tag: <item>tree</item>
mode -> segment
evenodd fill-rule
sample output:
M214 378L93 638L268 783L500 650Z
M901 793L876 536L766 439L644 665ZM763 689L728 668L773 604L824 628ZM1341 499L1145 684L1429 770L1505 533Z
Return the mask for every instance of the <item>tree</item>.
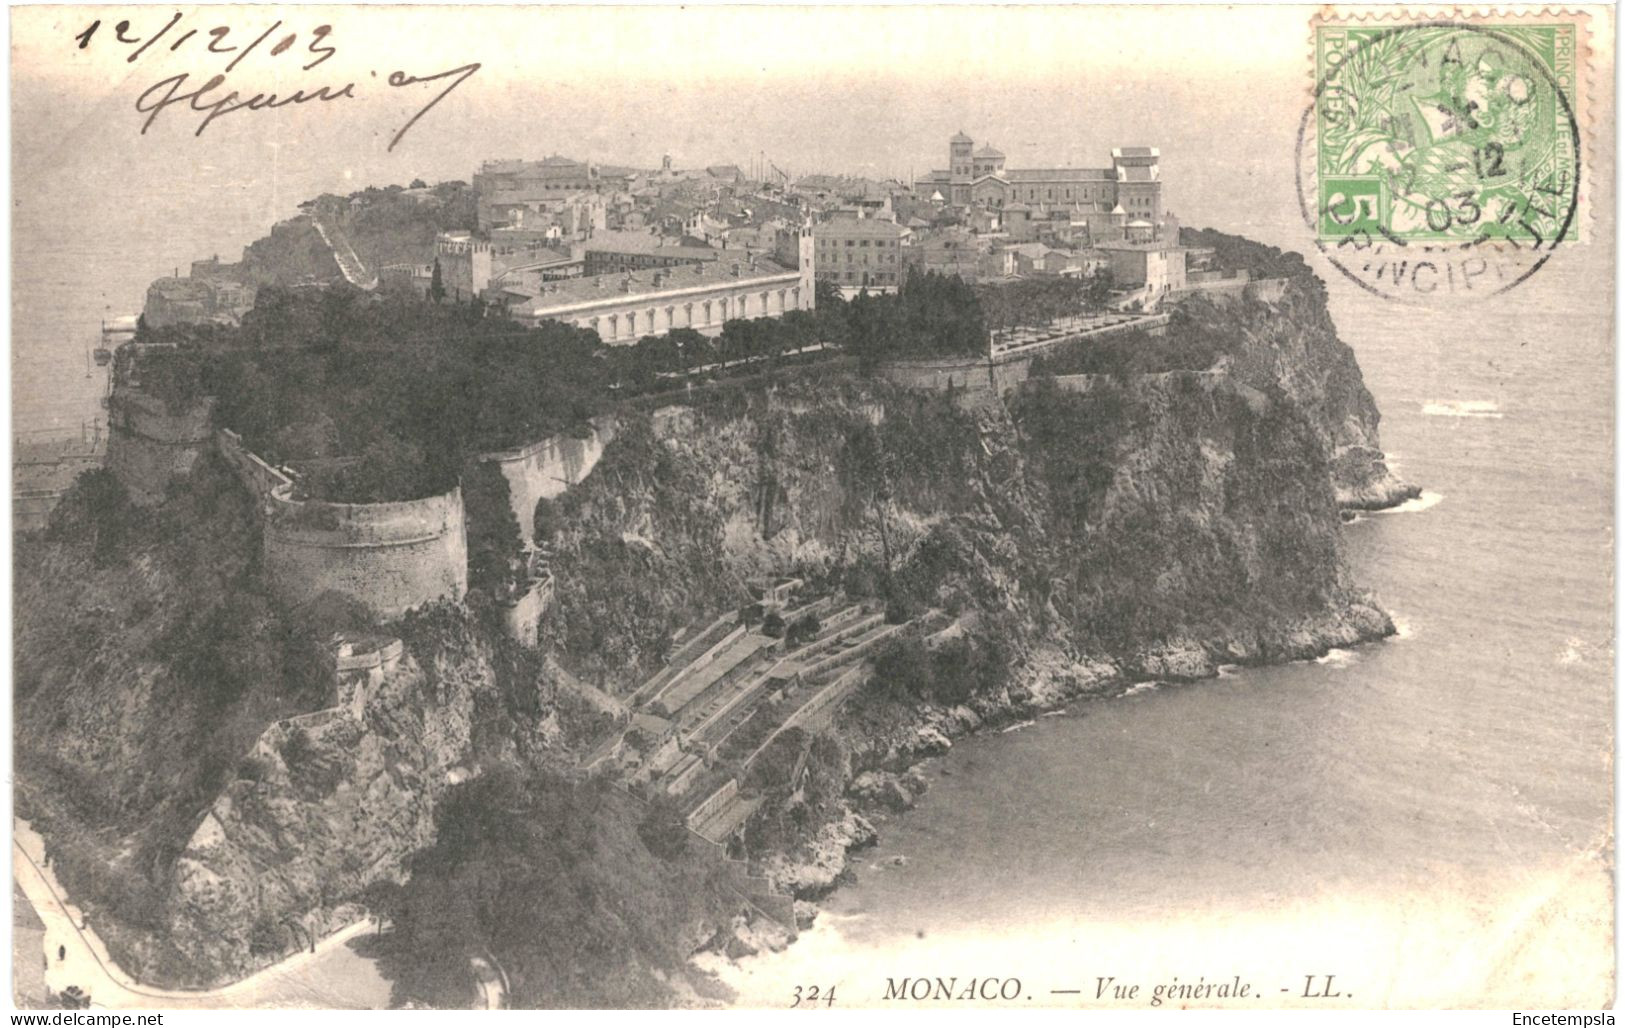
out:
M924 696L929 688L930 655L919 638L909 637L895 640L885 645L873 661L876 685L896 698L915 698Z
M761 332L756 321L742 319L731 319L725 322L719 342L725 362L729 360L742 361L755 356L759 353Z
M710 341L703 335L694 329L685 327L672 330L666 337L676 353L676 368L686 374L690 368L698 367L710 362L711 346Z
M47 531L49 537L63 541L76 538L88 539L93 561L100 566L107 565L119 556L141 515L132 502L124 485L112 472L103 467L80 473L71 489L52 514Z
M549 544L554 541L563 524L555 503L546 497L540 497L537 501L533 515L533 539L537 545Z
M468 585L501 602L510 599L522 584L522 542L517 519L512 511L510 486L506 478L494 462L481 461L473 463L463 478L463 492L467 541Z
M434 260L429 290L429 297L434 303L439 304L444 300L446 292L443 282L441 265L438 257Z
M1104 308L1110 296L1114 283L1112 272L1108 268L1102 267L1097 269L1089 279L1086 294L1087 302L1090 308L1098 310Z
M256 918L250 930L249 943L250 952L259 955L279 953L284 949L283 932L269 912L261 912Z
M689 834L682 809L674 798L662 795L650 805L647 813L638 826L638 836L650 853L663 860L672 861L679 860L688 852Z
M381 933L384 922L394 920L402 906L405 896L405 890L401 885L387 878L382 878L374 881L363 889L361 899L374 919L379 932Z
M827 345L844 346L849 342L849 305L842 295L839 288L827 280L821 280L816 283L814 316L817 339Z
M822 628L821 623L816 615L809 613L798 618L790 624L786 630L787 645L792 648L799 646L808 641L817 637Z

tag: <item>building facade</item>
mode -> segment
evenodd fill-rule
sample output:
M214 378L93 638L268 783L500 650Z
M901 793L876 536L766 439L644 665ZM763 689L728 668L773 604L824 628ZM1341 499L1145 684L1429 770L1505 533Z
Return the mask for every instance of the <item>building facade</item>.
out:
M439 233L436 238L435 259L440 265L442 285L448 297L461 300L483 295L489 290L528 280L538 281L579 276L581 272L581 262L540 242L498 239L479 239L466 232Z
M1169 242L1124 242L1103 243L1095 249L1108 260L1115 285L1119 287L1141 288L1153 296L1187 288L1186 249Z
M1162 218L1162 199L1158 149L1147 147L1125 147L1112 149L1110 168L1007 169L1005 154L988 144L977 149L972 138L960 132L949 140L949 168L933 171L915 182L916 193L928 197L941 196L943 202L956 207L982 206L999 209L1014 204L1079 207L1110 212L1120 207L1129 220L1142 219L1156 224Z
M546 321L558 321L594 332L607 345L630 345L647 335L662 335L674 329L689 328L714 337L728 320L779 317L792 310L813 310L815 301L815 261L812 229L801 230L798 268L788 269L768 259L715 261L545 283L537 293L510 305L510 316L531 327Z
M503 224L510 224L516 210L540 211L544 201L558 201L580 194L597 194L625 189L627 180L624 175L608 174L595 165L554 155L540 161L504 160L486 161L473 176L473 187L478 195L477 217L479 229L484 233Z
M908 229L891 221L868 218L839 217L817 224L813 230L817 280L830 282L847 289L893 290L902 284L905 271L904 247L910 234Z

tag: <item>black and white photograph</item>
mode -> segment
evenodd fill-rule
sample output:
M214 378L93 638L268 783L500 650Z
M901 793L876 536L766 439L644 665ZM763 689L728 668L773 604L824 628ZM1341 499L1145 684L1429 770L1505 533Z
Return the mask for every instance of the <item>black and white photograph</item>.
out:
M429 1011L439 1021L481 1010L1026 1011L1548 1011L1601 1027L1615 1003L1615 14L1613 6L701 5L10 6L10 547L11 1023L165 1025L223 1011Z

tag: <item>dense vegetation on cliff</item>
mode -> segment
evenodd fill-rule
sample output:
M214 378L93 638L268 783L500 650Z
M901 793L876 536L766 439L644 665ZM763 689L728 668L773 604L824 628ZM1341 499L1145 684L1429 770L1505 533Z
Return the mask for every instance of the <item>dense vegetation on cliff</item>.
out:
M371 187L343 196L325 194L301 206L307 213L274 226L269 234L244 248L244 279L257 286L284 287L313 283L337 283L343 280L331 247L317 230L310 215L318 215L327 226L342 233L367 268L374 272L388 264L425 264L434 251L435 237L441 231L471 231L476 225L475 193L467 183L452 180L429 187L415 181L411 190L395 185L381 188Z
M718 857L690 846L680 831L678 849L658 856L637 831L644 814L637 802L606 783L494 770L449 792L436 812L436 843L413 857L406 887L376 891L373 898L396 926L384 946L384 968L395 983L397 999L450 1007L471 1005L475 982L470 956L496 960L508 979L513 1007L615 1008L668 1006L674 994L665 977L678 975L705 930L724 926L740 906L731 872Z
M415 180L408 189L400 186L370 187L342 197L326 194L309 203L311 209L342 229L359 257L371 271L393 264L426 264L425 254L432 253L437 233L471 231L477 227L476 194L472 187L463 181L448 181L429 186Z
M217 395L224 418L273 461L302 460L310 488L343 498L387 498L463 480L469 517L470 601L413 613L394 626L408 654L368 699L364 717L286 727L278 719L331 705L333 678L317 659L334 630L371 628L346 607L285 611L264 591L250 500L212 456L156 510L132 508L109 475L88 476L60 508L49 532L18 547L17 705L19 805L45 829L58 869L128 968L159 982L219 981L275 959L289 948L285 919L332 929L365 902L397 925L384 957L404 1000L464 1004L474 999L470 957L492 958L509 976L516 1005L659 1005L672 1001L690 951L738 910L726 868L694 851L670 807L644 811L611 787L562 774L600 733L602 718L556 680L555 663L622 696L660 665L678 634L742 604L764 576L790 574L924 625L875 656L875 675L829 731L788 730L745 773L742 787L767 800L746 828L747 852L771 860L843 815L857 776L905 762L923 717L951 717L960 725L1030 714L1102 667L1121 678L1204 675L1217 663L1301 658L1389 631L1386 619L1349 580L1339 541L1338 503L1381 477L1375 409L1311 279L1296 279L1278 302L1186 303L1165 336L1084 348L1035 364L1031 381L1003 396L913 393L842 359L787 370L767 359L684 397L693 419L662 434L642 411L675 398L620 402L701 353L738 360L737 340L767 337L735 326L717 350L658 340L612 351L562 325L529 332L472 307L372 301L351 291L268 291L240 330L180 329L139 368L142 387L178 406ZM501 475L467 469L468 453L568 429L613 402L621 425L592 475L540 512L557 588L535 652L499 639L487 605L515 584L518 529ZM822 306L816 325L862 355L905 355L875 340L928 332L934 313L904 296ZM1295 258L1224 243L1263 274Z
M1246 271L1252 280L1279 278L1289 278L1316 281L1311 270L1300 254L1216 229L1183 227L1179 234L1179 244L1186 247L1214 248L1216 265L1228 271Z
M323 642L334 631L364 624L364 616L347 603L328 601L304 611L289 611L267 591L258 567L258 530L249 499L224 467L207 458L161 507L135 508L108 471L86 473L59 505L45 534L18 538L15 556L15 743L19 809L46 830L58 875L82 904L99 915L104 935L115 948L151 949L139 962L166 965L162 928L173 866L202 809L239 774L251 744L271 721L329 705L333 687L331 665L323 663Z
M203 396L216 396L215 420L239 432L250 449L275 464L294 463L304 474L299 486L309 496L345 502L375 502L414 498L449 491L472 455L577 430L591 417L633 396L679 389L681 380L660 378L714 363L710 376L752 371L752 357L775 364L786 352L814 342L822 327L809 316L730 321L717 341L686 329L630 347L605 347L592 332L553 322L527 330L481 304L447 305L401 296L377 298L346 286L319 290L263 289L240 327L179 325L143 331L142 342L176 344L143 350L135 371L143 389L179 411ZM135 357L121 350L121 375Z

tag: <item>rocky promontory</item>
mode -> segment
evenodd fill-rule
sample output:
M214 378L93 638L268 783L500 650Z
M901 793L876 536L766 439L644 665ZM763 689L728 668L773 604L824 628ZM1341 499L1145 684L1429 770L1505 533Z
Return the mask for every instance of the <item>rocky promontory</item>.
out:
M670 1002L693 991L681 982L688 953L707 940L738 954L783 942L759 923L734 924L728 906L743 880L771 882L800 921L847 873L847 852L874 843L878 823L913 804L930 784L918 766L965 735L1154 680L1200 680L1224 667L1309 659L1392 634L1392 621L1352 577L1342 543L1342 511L1393 505L1416 493L1385 466L1374 403L1326 311L1322 284L1301 274L1268 299L1184 302L1158 345L1171 367L1070 375L1042 371L1005 392L913 391L846 360L779 368L660 399L684 416L657 418L652 403L627 403L594 471L549 504L551 599L531 650L509 640L477 598L367 629L404 639L405 653L355 713L335 715L330 639L343 627L329 612L289 609L264 586L253 503L211 457L149 511L84 488L18 559L19 796L60 856L59 867L129 969L160 983L217 983L282 957L291 931L313 934L407 894L402 919L443 901L457 911L456 936L420 936L412 973L475 939L516 975L516 997L588 997L597 973L557 940L589 934L639 969L622 1002ZM621 700L663 666L677 638L745 602L755 584L789 575L818 595L842 594L906 630L871 656L871 674L827 722L783 732L776 759L707 772L738 775L755 811L723 854L690 850L677 799L647 803L582 770L583 757L615 714L570 704L551 667ZM503 903L463 884L485 873L503 882ZM624 930L625 918L674 927L664 934ZM562 909L549 883L567 879L574 890ZM547 919L547 939L525 930L526 918Z

